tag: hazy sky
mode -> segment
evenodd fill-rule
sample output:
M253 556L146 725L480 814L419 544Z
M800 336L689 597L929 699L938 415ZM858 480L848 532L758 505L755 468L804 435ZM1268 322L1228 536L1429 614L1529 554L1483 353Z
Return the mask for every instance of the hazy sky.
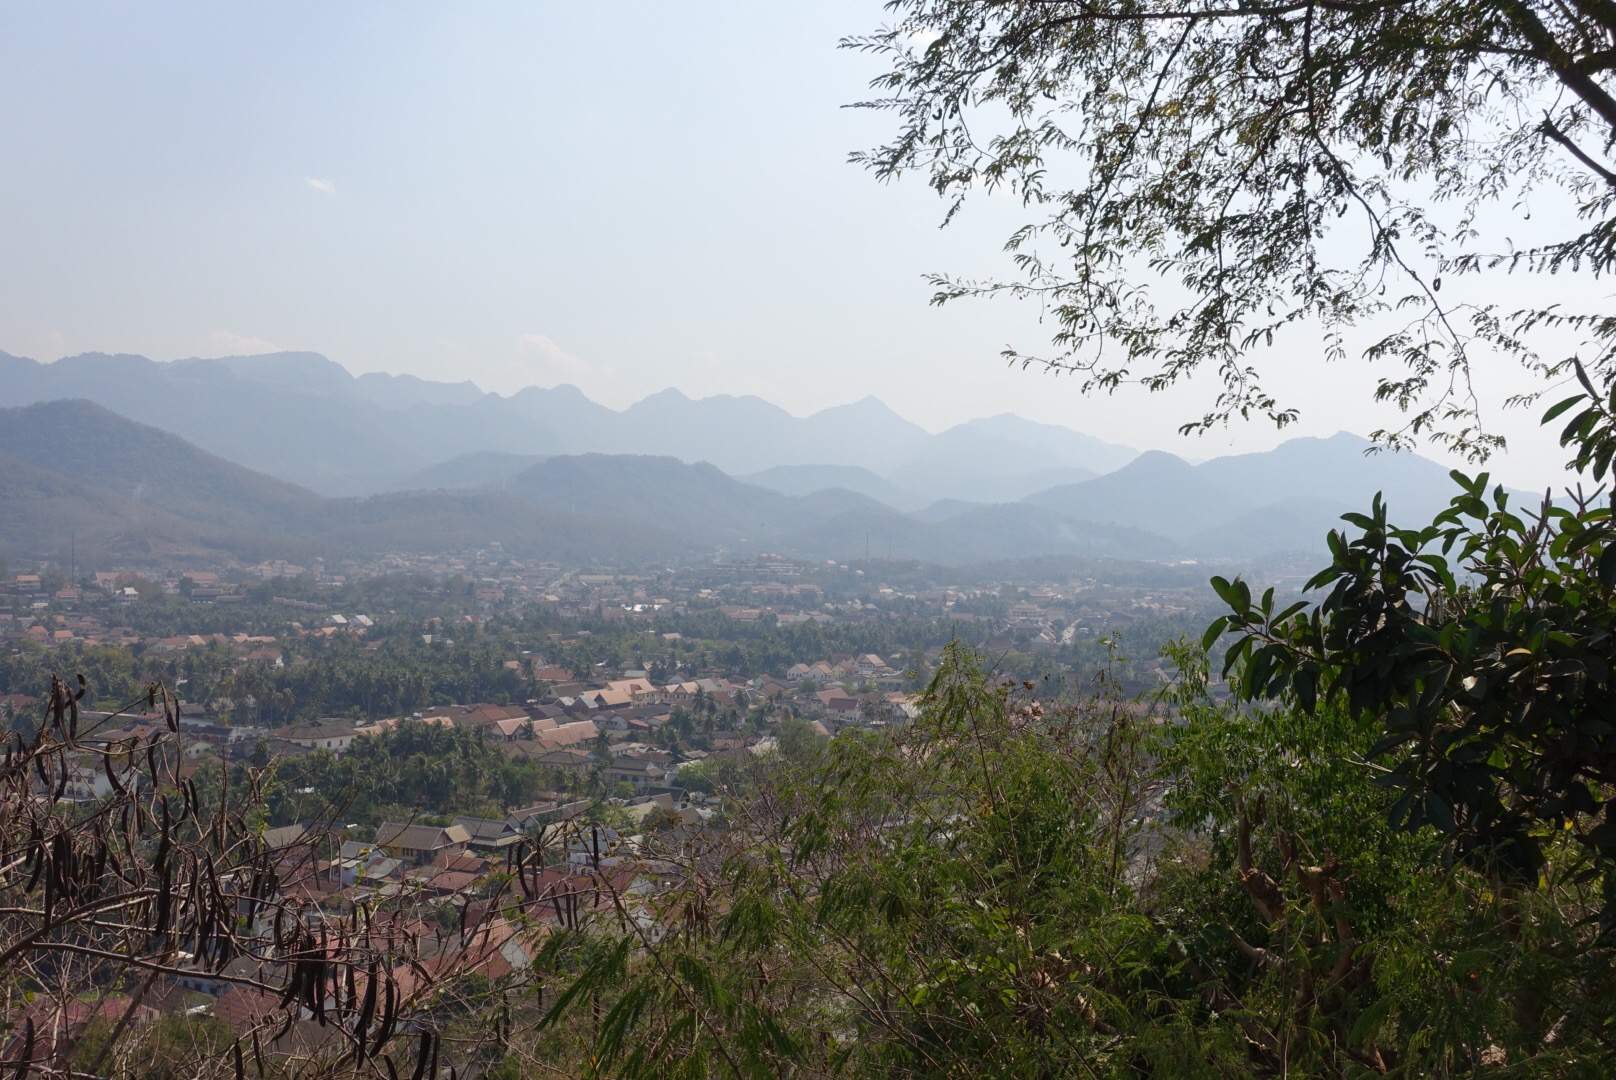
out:
M875 0L798 3L527 3L493 4L11 4L0 7L0 223L0 350L46 359L89 350L137 352L159 358L310 348L350 367L474 381L496 392L569 381L615 407L671 384L693 395L754 392L799 414L873 393L929 429L1004 411L1195 457L1267 447L1283 436L1257 423L1191 441L1175 435L1213 390L1083 399L1072 382L1007 370L996 356L1006 343L1036 350L1048 337L1033 307L1006 302L929 307L925 271L986 273L1007 268L998 247L1018 219L1016 206L981 204L940 232L941 204L919 180L883 186L844 161L848 151L876 142L891 120L840 106L861 96L877 62L834 49L839 35L874 29L885 17ZM1266 359L1273 384L1304 410L1300 433L1365 432L1396 419L1369 404L1372 376L1358 363L1322 368L1314 342L1300 334ZM1515 449L1494 471L1523 486L1549 479L1563 457L1527 415L1500 418ZM1494 399L1521 385L1503 368L1482 384Z

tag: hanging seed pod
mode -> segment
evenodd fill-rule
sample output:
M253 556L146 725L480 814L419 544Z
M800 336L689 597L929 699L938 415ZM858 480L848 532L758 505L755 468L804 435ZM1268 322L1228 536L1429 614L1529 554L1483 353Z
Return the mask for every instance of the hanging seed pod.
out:
M159 759L162 763L166 772L169 785L176 787L180 785L180 779L176 771L177 754L171 754L164 752ZM163 737L153 733L151 737L153 743L157 743Z
M280 1002L280 1007L284 1008L300 997L303 991L303 981L306 975L306 966L299 961L293 961L291 975Z
M24 889L25 893L31 893L37 885L43 872L47 860L43 843L37 842L30 848L28 863L31 867L29 879Z
M167 934L171 921L173 901L172 876L167 867L160 869L160 877L156 903L154 935L160 938Z
M166 866L168 857L172 847L172 829L168 801L168 797L165 795L160 797L159 803L161 811L161 829L158 850L153 863L154 869L161 873Z
M53 840L50 871L55 878L56 890L59 895L68 895L73 888L76 875L74 871L74 855L70 840L65 832L59 832Z
M324 1001L325 997L326 969L325 953L326 941L323 926L321 938L317 944L311 937L306 955L311 958L307 961L309 970L304 983L305 1003L321 1026L326 1023Z
M372 958L368 971L364 996L354 1028L355 1056L355 1066L362 1065L365 1059L367 1047L367 1035L370 1023L374 1017L377 1001L378 962Z
M412 1075L412 1080L422 1080L427 1074L427 1068L433 1049L433 1041L432 1033L427 1030L421 1030L417 1053L416 1067Z
M369 1055L373 1057L379 1054L392 1035L397 1016L398 1005L396 985L390 973L383 973L384 985L382 1020ZM391 1062L388 1068L391 1072Z
M120 798L127 798L128 793L116 774L116 770L112 763L113 754L109 751L102 756L105 773L109 783Z
M34 1053L36 1035L34 1019L30 1015L25 1022L21 1051L18 1060L18 1066L15 1075L16 1080L24 1080L29 1072Z
M53 730L60 731L65 706L63 705L64 689L58 676L52 675L46 709L47 726Z
M41 906L42 910L42 929L49 927L55 903L57 880L57 874L54 867L48 867L44 875L44 892Z

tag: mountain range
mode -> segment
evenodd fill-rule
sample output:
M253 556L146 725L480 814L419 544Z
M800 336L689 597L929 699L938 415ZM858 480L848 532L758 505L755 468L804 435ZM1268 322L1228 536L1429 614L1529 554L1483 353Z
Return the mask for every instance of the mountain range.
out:
M513 553L590 565L701 558L720 550L785 552L827 558L886 553L943 564L1051 554L1138 558L1170 555L1170 544L1122 526L1078 525L1032 506L986 508L935 523L915 519L867 496L835 488L791 496L735 479L709 464L646 455L566 454L526 463L499 482L478 487L400 492L363 497L328 497L229 462L155 426L130 421L91 402L67 399L0 411L0 554L56 558L72 545L83 564L204 560L248 560L444 552L498 543Z
M616 522L580 518L493 491L443 491L332 499L226 461L154 426L130 421L90 402L75 399L0 411L0 555L60 557L75 549L83 566L102 560L118 564L308 558L393 551L428 553L501 543L514 550L551 552L551 557L573 561L656 559L689 547L653 526L625 532Z
M1395 520L1421 525L1447 504L1455 490L1448 468L1412 453L1374 453L1368 440L1343 432L1327 438L1295 438L1269 451L1218 457L1195 465L1162 451L1146 452L1113 473L1078 483L1057 486L1027 497L1026 502L1077 521L1122 525L1158 534L1200 557L1235 556L1250 553L1315 550L1345 510L1365 511L1377 492L1384 495Z
M405 375L367 374L356 377L319 353L284 353L161 362L130 354L80 354L46 364L0 352L0 408L71 399L89 400L133 420L155 424L220 457L332 497L436 487L463 488L510 476L504 466L547 456L598 453L671 456L687 462L708 462L733 475L796 465L865 468L924 503L943 497L998 502L1110 471L1134 458L1136 452L1071 430L1007 415L968 422L934 436L871 397L799 418L758 397L722 395L694 400L671 388L653 394L621 411L601 406L572 386L526 389L509 396L485 393L469 382L439 383Z
M364 497L330 497L227 461L159 427L129 420L91 402L67 399L0 411L0 554L55 558L71 543L86 564L202 560L215 561L446 552L498 543L513 553L590 565L675 561L770 551L815 558L893 557L954 565L1056 556L1141 560L1248 559L1289 551L1317 551L1342 510L1365 507L1375 490L1384 491L1401 521L1420 521L1448 500L1452 483L1438 464L1410 455L1365 456L1366 442L1351 435L1292 440L1269 452L1217 458L1197 465L1152 451L1111 472L997 504L947 498L918 508L901 490L857 466L775 467L746 482L708 463L690 463L666 456L592 453L541 456L488 452L439 465L442 483Z

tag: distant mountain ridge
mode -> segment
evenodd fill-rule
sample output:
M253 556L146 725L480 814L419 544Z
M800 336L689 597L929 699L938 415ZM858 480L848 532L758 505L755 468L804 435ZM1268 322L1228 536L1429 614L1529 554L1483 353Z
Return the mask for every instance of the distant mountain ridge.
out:
M575 387L529 388L507 397L483 392L470 382L440 383L405 375L353 374L317 352L287 352L161 362L130 354L81 354L46 364L0 352L0 407L18 407L52 400L87 399L133 420L156 422L210 453L328 495L360 495L420 487L422 473L453 460L478 455L548 456L589 453L666 455L690 463L707 461L734 475L794 465L863 468L924 502L946 497L1006 502L1037 489L1111 470L1135 453L1067 429L1004 416L969 422L934 436L871 396L799 418L758 397L721 395L695 400L672 388L651 394L622 412L590 400Z
M155 426L129 421L91 402L67 399L0 411L0 555L59 557L71 542L83 564L283 559L455 551L497 543L513 553L590 565L707 558L718 552L783 552L813 558L853 558L869 553L944 563L1069 554L1138 558L1171 551L1172 544L1131 530L1073 523L1032 507L990 507L935 524L908 517L867 496L838 488L790 496L735 479L711 465L653 456L589 454L495 461L508 475L498 484L467 489L402 492L359 498L327 497L235 465Z
M491 396L469 383L437 383L408 376L354 376L317 353L159 362L136 356L87 354L46 365L0 353L0 404L19 402L0 441L14 503L38 513L38 525L7 523L0 541L11 546L51 529L113 535L96 523L95 506L114 508L112 519L139 523L119 536L234 553L331 548L339 537L359 550L423 550L492 541L591 557L685 557L716 548L764 546L820 558L882 553L943 563L1081 553L1150 559L1238 557L1319 548L1324 532L1382 490L1400 520L1419 521L1446 504L1453 491L1445 467L1412 454L1365 454L1370 444L1354 435L1293 439L1268 452L1225 456L1194 464L1160 450L1139 454L1063 428L1002 416L979 419L931 436L871 397L800 419L757 397L690 398L669 389L618 413L567 386ZM101 404L51 398L61 386L82 386ZM367 498L333 497L332 492L388 492Z
M509 490L534 501L595 519L615 513L629 526L652 522L699 545L737 550L776 551L811 557L854 558L866 554L952 564L1046 555L1073 555L1141 559L1173 557L1177 550L1172 542L1130 528L1074 522L1035 507L1012 504L972 508L938 523L901 513L868 496L838 487L790 497L731 477L708 463L689 465L670 458L592 454L548 459L513 479Z
M515 477L545 459L545 455L511 453L495 451L477 451L460 455L412 474L396 484L399 492L441 490L448 491L507 487Z
M99 558L124 563L198 559L209 561L313 558L393 551L429 553L499 543L513 550L584 561L658 558L689 547L651 525L628 532L613 522L581 518L498 492L427 492L356 499L325 497L228 462L158 428L127 420L90 402L69 399L0 412L0 553L60 558L71 542L87 566Z
M906 512L921 509L927 502L926 498L905 490L862 466L850 465L785 465L738 477L744 481L788 495L804 495L819 491L838 489L855 492L876 500L891 508Z
M1024 501L1073 520L1141 529L1167 538L1203 556L1229 556L1255 551L1322 550L1323 537L1346 511L1365 511L1376 493L1383 494L1395 519L1414 524L1423 523L1446 506L1456 490L1446 467L1412 453L1373 453L1370 441L1343 431L1327 438L1304 437L1290 440L1269 451L1219 457L1194 465L1163 451L1148 451L1113 473L1086 481L1059 486L1028 496Z
M1036 423L1007 414L962 423L935 436L917 455L890 474L894 484L924 491L931 497L983 502L1012 502L1057 484L1078 482L1117 469L1136 457L1136 452L1066 428Z
M1112 474L1047 490L1018 503L940 502L907 514L865 494L838 487L788 494L730 476L713 465L649 455L474 456L461 464L475 484L353 498L323 496L221 459L158 427L136 423L86 401L56 401L0 412L0 555L59 557L69 541L88 561L245 560L457 551L497 543L513 553L587 565L699 560L718 554L777 552L811 558L895 557L944 564L987 563L1058 555L1134 560L1245 559L1286 551L1322 551L1322 536L1344 510L1363 508L1376 486L1403 520L1417 521L1451 495L1451 482L1439 465L1410 455L1363 458L1364 441L1350 436L1294 440L1264 454L1217 458L1195 466L1167 454L1149 453ZM1317 477L1330 477L1330 496L1320 496Z

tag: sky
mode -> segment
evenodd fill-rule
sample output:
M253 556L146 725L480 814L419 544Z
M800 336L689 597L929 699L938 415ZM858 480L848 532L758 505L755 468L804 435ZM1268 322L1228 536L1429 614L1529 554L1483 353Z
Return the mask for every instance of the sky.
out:
M872 394L930 430L1004 411L1195 459L1268 447L1289 436L1396 426L1397 414L1370 402L1374 374L1358 362L1322 365L1318 342L1301 331L1259 360L1273 388L1303 416L1283 434L1256 421L1186 440L1175 429L1201 413L1215 389L1210 379L1171 393L1084 397L1073 380L1007 369L998 354L1008 344L1035 351L1048 337L1033 306L1005 301L930 306L926 272L985 275L1009 270L1000 246L1022 218L1013 202L980 201L942 230L943 205L919 178L882 185L845 159L888 133L890 117L842 107L862 97L879 61L835 48L839 36L873 30L888 17L876 0L775 3L514 3L0 5L0 147L0 350L45 360L86 351L133 352L161 359L309 348L350 368L474 382L496 393L569 382L614 408L671 385L693 396L755 393L800 415ZM1512 444L1493 473L1528 488L1558 479L1564 455L1528 414L1487 413ZM1502 361L1480 379L1490 405L1527 384Z

